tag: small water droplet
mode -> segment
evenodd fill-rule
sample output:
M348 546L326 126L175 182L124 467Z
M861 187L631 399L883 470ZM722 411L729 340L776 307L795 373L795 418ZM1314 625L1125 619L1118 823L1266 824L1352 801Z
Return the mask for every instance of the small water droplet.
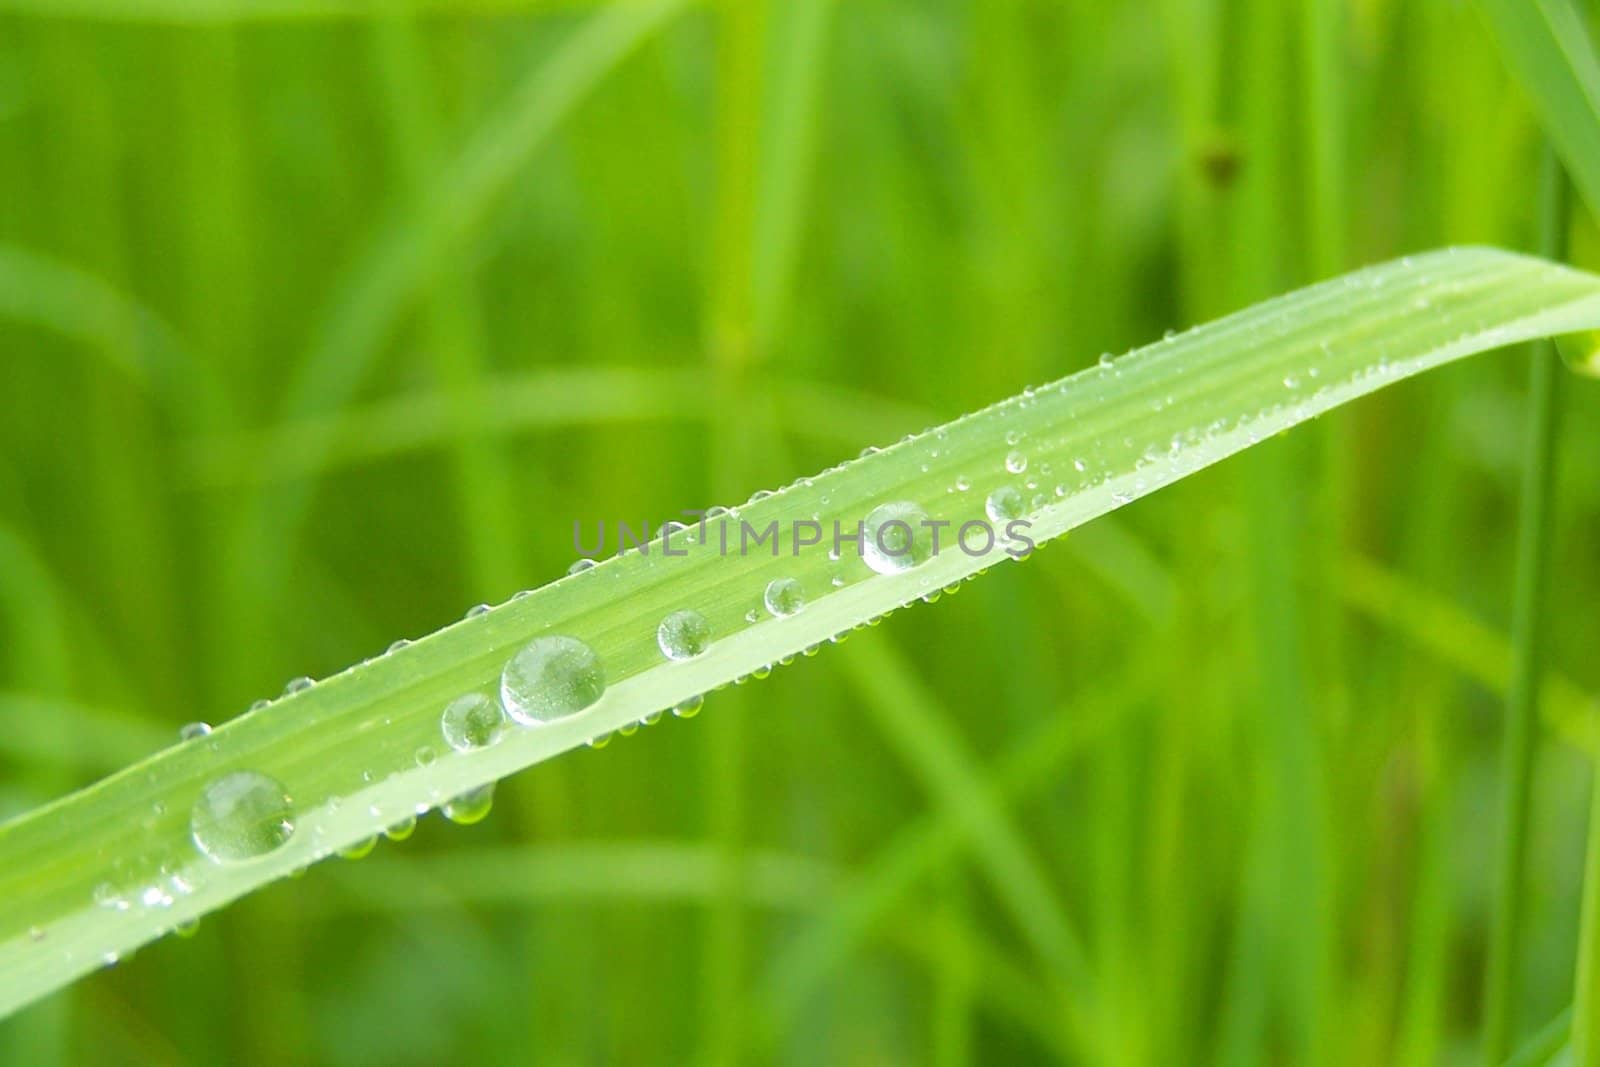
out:
M488 747L498 742L505 728L505 715L497 703L481 693L470 693L457 698L445 707L441 717L441 732L452 749L462 752Z
M412 642L404 637L396 640L388 646L387 652L391 654L398 652L405 648L409 647Z
M879 506L868 514L864 523L862 553L864 561L879 574L892 574L906 571L923 563L932 556L932 542L925 525L930 518L924 509L911 501L896 501Z
M625 738L633 736L638 730L638 722L631 722L620 726L616 732L620 736Z
M1022 495L1016 488L1009 486L1002 486L991 492L985 501L985 511L991 522L998 524L1006 523L1024 516L1025 506Z
M612 734L608 732L597 735L588 739L586 743L591 749L601 749L607 746L610 742L612 738Z
M30 940L37 943L44 940L46 936L46 932L41 928L37 926L29 926L28 935Z
M172 928L173 934L180 938L187 939L194 937L200 927L200 921L197 917L176 922Z
M954 483L954 488L959 492L967 492L971 487L971 482L966 476L958 476Z
M255 771L236 771L218 778L204 788L193 805L190 821L191 835L198 849L214 862L223 863L243 861L269 854L286 843L295 831L295 815L293 802L282 785L273 778Z
M425 745L418 748L415 753L415 759L416 765L420 768L428 767L434 763L437 755L434 749L430 746Z
M408 815L387 827L383 832L390 841L402 841L410 837L416 828L417 820L415 815Z
M178 734L180 741L188 741L209 735L212 731L212 727L204 722L191 722L180 727Z
M567 570L568 575L573 575L581 573L592 568L596 565L596 561L588 558L580 558L572 563Z
M793 578L779 577L768 583L763 596L763 601L767 610L775 617L786 617L794 615L804 608L805 602L803 590L799 582Z
M459 825L470 825L481 821L489 814L492 808L495 784L491 782L461 794L446 802L441 809L446 818Z
M376 848L378 837L374 835L362 839L340 850L338 854L343 858L353 860L361 859L370 854Z
M662 654L675 661L687 660L700 655L709 647L711 636L709 624L701 614L685 608L667 615L658 626L657 641Z
M704 703L704 696L697 694L677 703L672 709L674 716L683 719L691 718L699 713Z
M116 911L127 911L130 907L128 900L109 882L98 884L93 892L93 897L97 906L104 909Z
M1023 473L1027 467L1027 458L1021 452L1013 451L1006 456L1004 463L1006 470L1013 474Z
M594 704L604 693L606 682L604 670L593 650L585 643L573 637L551 635L535 639L509 660L502 673L500 691L502 706L510 717L526 725L539 725L572 715Z
M491 609L487 603L479 603L469 608L465 613L464 617L468 619L479 617L488 613Z
M314 684L314 680L309 677L303 676L292 679L285 685L284 692L285 695L290 695L310 689Z

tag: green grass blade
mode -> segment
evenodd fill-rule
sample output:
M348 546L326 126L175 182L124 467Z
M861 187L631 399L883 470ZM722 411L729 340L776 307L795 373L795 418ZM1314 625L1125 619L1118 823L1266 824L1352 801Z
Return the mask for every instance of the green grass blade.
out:
M626 553L301 690L0 829L0 1012L9 1012L118 955L401 819L788 657L1010 558L1001 544L978 556L948 549L905 571L878 575L850 552L835 561L826 542L782 554L719 552L715 544L690 544L679 534L671 558L661 548ZM1287 295L1001 403L745 504L721 525L782 526L809 519L853 528L871 509L887 501L917 501L934 521L975 522L997 488L1023 492L1027 536L1042 542L1386 384L1488 349L1600 326L1600 278L1539 260L1489 249L1462 249L1388 263ZM491 692L507 659L537 635L574 634L593 648L606 673L605 695L583 711L537 728L518 728L490 748L438 756L440 710L463 692ZM188 815L201 789L222 775L245 769L277 778L294 798L294 830L276 849L245 862L212 863L195 851ZM686 606L703 614L715 638L703 655L664 663L656 641L657 623ZM795 578L808 596L805 609L785 619L760 616L762 592L777 577Z
M370 19L397 14L472 16L551 13L598 6L602 0L0 0L0 13L118 22L185 24L218 24L293 21ZM641 3L645 0L622 0Z
M1570 1029L1573 1064L1577 1067L1595 1067L1600 1064L1600 773L1592 772L1591 799L1578 943L1572 1019Z
M1593 214L1600 217L1600 67L1583 18L1572 0L1480 0L1480 6L1493 30L1507 65L1530 97L1539 114L1544 131Z
M1552 342L1543 339L1533 347L1529 398L1530 420L1522 474L1512 626L1512 678L1507 700L1502 755L1500 854L1496 872L1495 909L1485 981L1484 1063L1497 1065L1512 1048L1516 1034L1516 1011L1521 991L1523 892L1536 748L1536 727L1547 622L1545 607L1553 505L1558 415L1558 358ZM1567 219L1566 179L1553 157L1547 160L1545 183L1541 193L1542 253L1558 259L1565 255Z

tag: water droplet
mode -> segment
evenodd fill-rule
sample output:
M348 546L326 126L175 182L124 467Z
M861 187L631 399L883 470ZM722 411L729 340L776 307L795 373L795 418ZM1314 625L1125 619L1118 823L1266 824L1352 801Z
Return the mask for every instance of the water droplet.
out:
M1087 464L1085 460L1080 458L1074 460L1073 466L1075 470L1081 473L1087 471Z
M985 511L992 523L1003 524L1022 517L1026 511L1022 495L1016 488L1009 486L1002 486L991 492L985 501Z
M402 841L410 837L416 828L417 822L415 815L408 815L383 830L385 836L392 841Z
M197 917L176 922L171 930L177 937L186 939L191 938L197 933L200 927L200 921Z
M304 691L311 688L314 684L314 680L309 677L302 676L292 679L285 685L284 692L285 695L290 695Z
M673 612L665 617L658 626L657 639L661 651L667 658L678 661L688 660L702 654L710 644L710 627L704 617L696 611L686 609Z
M34 942L39 942L44 940L46 936L46 932L41 928L37 926L30 926L28 933L29 939Z
M104 909L118 911L127 911L131 904L110 882L98 884L92 894L96 905Z
M763 680L770 676L773 667L769 664L758 667L752 671L749 676L756 680Z
M461 794L446 802L441 809L446 818L459 825L469 825L479 822L489 814L492 808L494 791L494 784L492 782Z
M775 617L786 617L794 615L804 608L805 602L803 590L799 582L793 578L781 577L772 580L766 587L763 598L766 609Z
M487 603L480 603L473 606L466 611L464 617L468 619L479 617L488 613L491 609Z
M958 476L954 483L954 488L959 492L967 492L971 487L971 482L966 476Z
M704 696L697 694L677 703L672 710L675 717L686 719L691 718L698 714L704 703Z
M188 741L209 735L212 731L212 727L204 722L191 722L180 727L178 734L180 741Z
M398 652L407 647L413 642L407 639L402 638L396 640L388 647L387 652L391 654Z
M262 698L254 701L248 706L247 711L252 712L259 711L269 706L272 701Z
M620 736L625 738L633 736L638 730L638 722L630 722L619 727L616 732Z
M373 835L362 839L340 850L338 854L345 859L355 860L363 858L372 852L377 844L377 836Z
M930 520L927 514L918 504L907 501L898 501L882 505L872 510L865 519L862 555L869 567L881 574L891 574L908 570L926 561L932 555L932 542L924 524Z
M644 715L639 721L641 726L651 726L661 721L663 715L662 711L658 710Z
M267 855L285 844L295 831L293 802L282 785L271 777L254 771L236 771L214 780L202 790L191 811L190 825L192 838L201 852L217 863L239 862Z
M580 558L572 563L567 570L568 575L573 575L581 573L592 568L596 565L596 561L588 558Z
M512 657L502 672L500 695L506 713L524 725L539 725L572 715L594 704L604 693L606 682L604 670L593 650L585 643L572 637L552 635L537 638Z
M1004 463L1006 470L1013 474L1023 473L1027 467L1027 458L1021 452L1013 451L1006 456Z
M612 738L612 734L608 732L597 735L588 739L586 743L591 749L601 749L607 746L610 742Z
M415 753L415 759L416 765L420 768L424 768L433 764L436 759L436 751L430 746L425 745L418 748Z
M441 732L452 749L464 752L491 746L499 740L505 727L505 715L497 703L481 693L470 693L457 698L447 705L441 717Z

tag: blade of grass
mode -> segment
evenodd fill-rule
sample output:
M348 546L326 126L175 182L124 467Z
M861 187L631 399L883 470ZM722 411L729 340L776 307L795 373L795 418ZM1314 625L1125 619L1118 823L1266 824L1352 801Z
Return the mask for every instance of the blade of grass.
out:
M640 0L604 8L583 24L546 62L538 65L415 204L419 209L394 219L371 243L315 330L309 348L298 365L282 409L286 420L340 410L370 369L409 302L443 264L451 262L520 170L605 76L686 7L691 0ZM301 483L262 495L240 520L234 557L249 564L240 568L238 601L247 612L272 605L288 574L291 545L309 510L315 483ZM326 436L301 443L316 459L327 450Z
M1425 650L1456 671L1495 694L1505 697L1510 691L1513 657L1510 639L1483 624L1455 604L1360 556L1351 556L1339 572L1338 588L1329 588L1329 595L1339 597L1346 605ZM1549 729L1562 741L1586 753L1600 752L1600 734L1595 725L1596 701L1568 676L1555 670L1546 670L1540 702Z
M1547 625L1545 603L1550 550L1558 416L1558 358L1552 342L1540 341L1532 347L1529 398L1529 424L1523 465L1511 634L1513 652L1511 682L1506 704L1499 807L1499 858L1496 868L1494 907L1485 978L1484 1063L1499 1064L1514 1045L1522 984L1522 925L1524 917L1524 885L1542 665ZM1541 197L1541 252L1557 260L1564 256L1568 218L1565 178L1553 155L1547 161Z
M916 886L974 848L969 821L942 805L928 816L899 832L866 867L853 876L828 909L794 939L768 967L765 983L767 1010L763 1025L769 1047L793 1028L827 976L841 966L873 930L892 921ZM982 783L1003 809L1016 804L1057 780L1062 766L1073 756L1083 753L1150 696L1153 674L1146 659L1139 659L1116 682L1088 689L1013 744ZM1074 1041L1061 1045L1075 1056L1083 1051Z
M423 314L424 333L432 370L455 426L461 430L452 439L452 456L459 522L468 557L469 588L474 598L491 595L517 581L515 495L503 462L471 401L480 388L486 361L482 304L469 279L447 265L437 270L437 281L425 295ZM389 102L390 136L407 195L413 199L412 214L424 214L427 176L436 168L442 138L435 98L415 26L404 16L384 19L375 24L373 45L380 79Z
M1573 1067L1597 1067L1600 1063L1600 771L1591 769L1591 798L1574 987L1573 1007L1571 1016L1570 1037Z
M1095 992L1083 946L1033 851L985 784L974 759L951 728L934 695L919 682L911 668L885 641L863 637L837 658L845 672L866 699L864 705L891 746L944 811L961 826L996 895L1011 913L1011 918L1070 999L1065 1011L1069 1017L1084 1016Z
M457 400L438 388L423 388L346 409L339 414L307 417L267 430L208 435L193 440L182 461L191 484L209 489L308 477L448 446L471 432L495 439L577 426L599 426L628 422L709 421L721 416L710 387L711 373L699 368L621 367L550 367L518 374L495 374ZM890 441L937 420L926 410L893 398L773 373L750 385L764 403L775 407L787 431L827 445L859 449L864 443ZM817 410L830 411L830 419L814 419ZM468 416L478 424L472 428L463 423Z
M83 792L0 827L0 980L0 1013L12 1010L166 931L409 815L768 665L1009 558L1002 544L978 553L944 551L905 571L879 575L860 559L830 559L830 544L800 546L784 556L730 552L679 538L674 555L634 550L506 603L226 723L207 737L174 747ZM1509 253L1474 248L1429 254L1369 269L1283 297L1004 402L750 502L719 523L789 529L804 519L853 527L884 501L919 501L933 521L978 521L989 491L1023 484L1020 463L1063 471L1059 492L1042 492L1023 512L1030 540L1046 540L1383 385L1494 347L1600 326L1600 277ZM496 746L429 761L416 755L439 745L440 709L463 693L492 691L508 658L538 635L579 635L605 667L605 693L592 707L537 728L511 730ZM205 785L238 770L271 775L293 795L295 828L280 848L245 863L213 863L196 852L188 828L190 810ZM703 654L682 662L662 662L655 626L684 605L694 605L717 637ZM793 616L746 621L771 579L799 580L809 603ZM96 906L94 889L109 878L134 901L173 875L183 884L171 900L121 909Z
M1572 0L1479 0L1479 5L1494 33L1506 63L1531 99L1539 115L1542 128L1592 214L1600 217L1600 69L1585 21Z
M0 13L113 22L191 24L222 24L290 21L363 20L398 14L427 14L451 16L480 16L553 13L597 7L605 0L0 0ZM623 4L644 0L619 0Z

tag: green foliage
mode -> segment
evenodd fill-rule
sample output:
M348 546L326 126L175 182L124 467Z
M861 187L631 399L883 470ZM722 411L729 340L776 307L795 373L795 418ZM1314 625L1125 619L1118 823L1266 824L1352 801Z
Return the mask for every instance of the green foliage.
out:
M1546 730L1531 730L1525 900L1506 1035L1524 1059L1592 1047L1592 1011L1571 1005L1581 888L1595 676L1596 397L1568 389L1545 518L1551 586L1530 668L1528 627L1509 625L1524 437L1523 374L1508 360L1471 360L1277 436L1283 426L1467 352L1594 324L1592 276L1489 250L1412 257L1163 342L1103 373L1096 356L1418 247L1531 246L1541 124L1592 204L1592 64L1567 4L1460 5L1202 3L1129 4L693 3L337 5L78 1L0 6L0 619L0 854L0 989L11 1006L124 956L0 1024L0 1057L33 1063L175 1058L356 1063L522 1059L794 1059L1439 1062L1482 1044L1480 981L1493 918L1501 699L1539 700ZM785 561L808 595L799 615L747 624L774 561L625 557L505 603L570 564L572 521L670 519L687 505L735 500L1085 366L1071 387L1009 402L741 509L750 517L859 516L885 499L913 499L939 517L974 516L995 482L1012 481L1052 536L1122 504L1043 552L752 683L711 693L693 722L667 721L504 779L483 822L406 821L417 804L481 816L460 794L962 579L959 555L886 578L859 567L835 590L825 553ZM607 665L607 696L577 720L510 730L492 749L447 753L439 716L545 629L582 636ZM294 799L289 843L242 864L201 860L188 835L193 803L222 777L266 772ZM656 623L686 606L705 614L715 639L703 657L666 665L653 643ZM278 877L399 821L373 857ZM502 606L338 675L400 634L431 633L479 600ZM187 938L133 946L259 885ZM190 870L201 880L167 906L128 895ZM300 673L327 680L241 718L235 712ZM210 737L155 753L188 719L218 721ZM1100 461L1124 483L1078 485L1074 460ZM51 809L41 804L127 765L132 769ZM1573 260L1595 262L1594 231L1573 229ZM1255 436L1250 457L1198 471Z

